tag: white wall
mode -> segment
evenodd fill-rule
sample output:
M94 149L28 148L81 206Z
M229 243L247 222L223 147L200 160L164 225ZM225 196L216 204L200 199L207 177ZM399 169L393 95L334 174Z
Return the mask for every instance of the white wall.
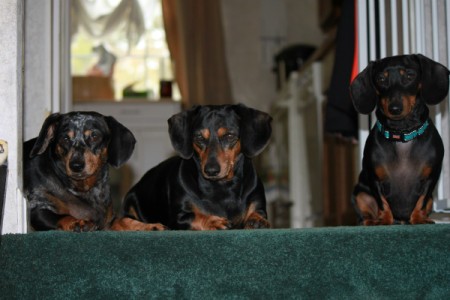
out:
M71 108L70 44L69 18L70 12L70 0L24 0L25 6L25 67L24 90L24 140L31 139L37 135L45 118L52 112L68 112Z
M0 60L0 122L0 138L8 141L9 148L7 190L2 233L11 233L26 232L26 206L21 193L22 187L22 141L36 137L45 118L52 112L63 108L65 90L60 88L70 75L65 76L61 73L69 62L65 57L66 64L58 64L61 56L57 55L61 45L61 34L62 30L58 24L52 22L59 22L60 10L65 10L67 16L68 1L50 0L0 0L0 7ZM63 60L65 54L68 58L68 53L63 52Z
M319 45L323 39L323 35L319 28L318 13L318 1L314 0L244 0L222 0L222 14L224 26L226 51L230 77L235 101L267 111L276 97L276 83L275 76L272 71L274 54L285 46L298 43L314 45ZM277 35L283 38L279 44L267 42L268 37Z
M30 139L38 135L40 128L39 124L41 124L51 111L52 103L52 84L51 80L52 66L51 52L52 32L51 26L52 18L52 1L44 0L25 0L25 50L24 105L24 140Z

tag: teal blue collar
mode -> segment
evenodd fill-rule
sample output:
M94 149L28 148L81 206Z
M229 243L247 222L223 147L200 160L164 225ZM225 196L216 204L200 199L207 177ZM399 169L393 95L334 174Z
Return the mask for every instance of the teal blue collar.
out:
M429 125L429 121L427 120L417 129L411 132L407 133L398 133L386 130L385 130L383 126L379 120L377 120L376 126L378 130L385 138L389 140L394 141L408 142L421 135L425 132Z

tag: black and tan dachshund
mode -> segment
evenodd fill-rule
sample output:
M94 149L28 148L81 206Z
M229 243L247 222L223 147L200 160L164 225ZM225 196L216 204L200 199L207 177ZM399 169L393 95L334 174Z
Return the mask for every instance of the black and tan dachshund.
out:
M365 225L418 224L434 223L429 217L432 210L433 192L440 175L444 153L443 142L430 117L427 105L439 104L446 96L449 88L449 70L444 66L422 55L418 54L388 57L371 63L359 74L351 84L350 91L355 108L359 113L368 114L376 107L377 122L370 132L365 145L359 182L355 186L352 199L359 217L359 223Z
M129 159L134 149L135 139L132 133L120 123L113 118L93 112L73 112L65 114L54 113L45 120L38 137L24 143L24 190L29 206L31 227L35 230L50 230L55 229L67 231L87 231L109 229L118 221L113 215L108 178L108 164L118 168ZM152 230L156 228L135 221L125 220L117 224L115 229L121 230L136 228L140 230Z
M251 158L259 154L268 143L271 133L271 117L266 113L241 105L210 105L206 106L196 106L191 109L172 116L168 121L171 141L179 156L168 159L147 172L143 177L128 193L124 202L124 215L148 223L162 224L170 229L207 230L266 228L270 227L267 217L265 195L263 185L256 173Z

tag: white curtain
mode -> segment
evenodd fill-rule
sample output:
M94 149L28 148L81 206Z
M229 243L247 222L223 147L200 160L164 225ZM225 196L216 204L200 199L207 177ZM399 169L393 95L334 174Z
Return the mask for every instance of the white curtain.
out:
M105 13L101 15L95 16L96 12L92 10L93 1L85 0L71 0L71 32L72 36L77 32L80 27L83 27L89 35L103 43L111 43L107 36L122 29L128 42L128 47L130 48L137 44L140 38L145 33L145 23L141 7L138 0L123 0L109 12Z

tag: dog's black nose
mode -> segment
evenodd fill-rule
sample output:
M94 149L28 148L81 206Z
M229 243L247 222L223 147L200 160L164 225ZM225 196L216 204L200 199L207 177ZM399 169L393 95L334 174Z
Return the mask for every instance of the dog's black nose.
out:
M390 104L388 108L389 112L393 115L399 115L401 114L403 110L403 106L400 104Z
M217 162L213 161L215 162L208 162L205 166L204 170L206 175L211 177L216 176L220 173L220 166Z
M71 161L69 164L70 169L75 172L80 172L84 170L85 165L84 161L74 160L75 161Z

